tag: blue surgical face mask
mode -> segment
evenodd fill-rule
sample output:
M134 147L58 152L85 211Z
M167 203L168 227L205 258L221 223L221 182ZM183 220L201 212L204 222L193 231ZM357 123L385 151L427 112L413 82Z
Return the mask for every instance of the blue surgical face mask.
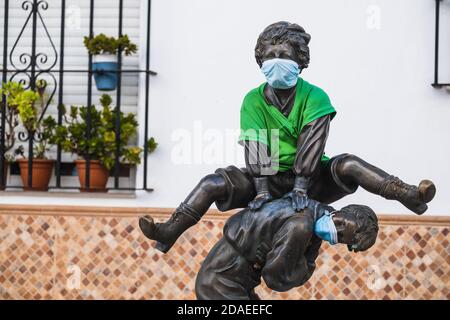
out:
M314 230L316 235L322 239L329 242L332 246L333 245L338 243L338 239L337 232L334 222L332 218L334 214L330 214L327 210L325 213L321 218L316 221Z
M264 74L270 86L276 89L286 89L291 88L296 85L300 71L298 64L294 61L287 59L274 58L269 60L264 61L261 68L262 73Z

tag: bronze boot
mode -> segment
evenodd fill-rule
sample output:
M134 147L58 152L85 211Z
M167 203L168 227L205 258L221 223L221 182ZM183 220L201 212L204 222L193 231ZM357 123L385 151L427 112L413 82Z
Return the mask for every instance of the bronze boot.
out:
M409 185L405 183L398 178L393 176L389 176L384 181L380 189L380 195L387 199L400 201L407 208L419 215L423 214L428 209L427 203L433 199L436 192L436 188L433 182L429 180L422 180L418 186Z
M144 216L139 219L139 226L144 235L148 238L157 241L156 248L162 252L167 253L182 233L190 227L196 224L201 219L202 215L195 210L184 203L181 203L180 205L172 215L169 220L164 223L154 223L153 219L149 216Z

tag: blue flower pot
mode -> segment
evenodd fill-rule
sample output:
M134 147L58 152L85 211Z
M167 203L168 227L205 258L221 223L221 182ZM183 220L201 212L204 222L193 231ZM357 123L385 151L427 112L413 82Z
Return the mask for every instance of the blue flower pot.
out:
M118 80L118 72L117 74L118 66L117 62L106 61L108 62L94 62L92 66L96 86L99 91L112 91L116 89Z

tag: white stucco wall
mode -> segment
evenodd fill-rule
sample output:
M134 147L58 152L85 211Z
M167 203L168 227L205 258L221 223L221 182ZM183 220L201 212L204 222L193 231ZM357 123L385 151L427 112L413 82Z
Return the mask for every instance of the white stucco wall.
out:
M151 79L150 133L159 141L159 148L149 159L149 185L156 190L151 193L138 192L136 199L62 198L49 197L45 203L63 204L174 207L180 203L200 178L220 166L243 163L242 149L228 133L239 128L239 110L245 93L265 81L254 60L253 51L257 37L266 25L281 20L296 22L301 25L312 35L310 67L301 74L305 79L323 88L329 95L338 112L333 122L326 150L329 156L347 152L357 155L410 183L417 183L423 178L430 178L436 183L438 191L427 214L434 215L450 215L450 142L450 93L432 88L434 47L434 0L326 0L322 1L290 0L234 0L222 1L200 0L166 0L153 2L151 66L159 74ZM361 189L357 193L340 201L336 206L352 203L368 204L378 213L412 214L399 204L379 198ZM442 2L441 47L442 80L450 83L450 0ZM173 157L174 147L180 146L179 134L192 135L193 163L175 164ZM42 198L33 197L1 196L0 202L42 203ZM211 153L216 148L227 152L214 158L202 156L202 152Z

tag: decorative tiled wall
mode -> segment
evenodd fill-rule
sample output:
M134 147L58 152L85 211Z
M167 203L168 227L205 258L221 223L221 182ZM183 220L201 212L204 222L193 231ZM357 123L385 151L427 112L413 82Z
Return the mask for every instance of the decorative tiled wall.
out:
M152 242L146 240L138 228L136 216L68 216L24 214L0 214L0 299L195 299L194 286L196 274L208 251L219 238L226 218L206 217L196 226L188 230L168 254L164 255L154 249ZM323 245L316 272L305 286L283 293L273 292L262 285L257 291L261 298L272 299L450 299L450 266L449 226L441 224L414 225L381 223L377 244L366 253L349 253L345 246L335 246Z

